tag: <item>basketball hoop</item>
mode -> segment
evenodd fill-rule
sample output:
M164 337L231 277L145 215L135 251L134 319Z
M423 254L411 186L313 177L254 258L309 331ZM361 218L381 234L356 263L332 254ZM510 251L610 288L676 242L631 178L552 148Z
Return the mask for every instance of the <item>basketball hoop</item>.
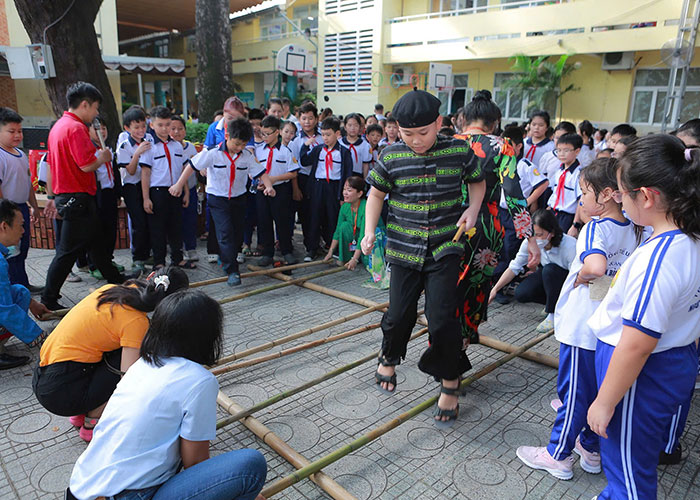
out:
M304 47L293 44L288 44L280 49L277 54L276 63L276 69L284 74L291 76L296 76L302 73L313 73L313 64L312 59Z

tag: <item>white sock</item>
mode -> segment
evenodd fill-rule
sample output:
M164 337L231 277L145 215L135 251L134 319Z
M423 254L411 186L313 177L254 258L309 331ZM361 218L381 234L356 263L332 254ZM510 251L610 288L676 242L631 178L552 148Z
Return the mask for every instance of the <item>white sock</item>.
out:
M554 317L553 313L549 313L548 315L547 313L546 320L551 320L552 322Z

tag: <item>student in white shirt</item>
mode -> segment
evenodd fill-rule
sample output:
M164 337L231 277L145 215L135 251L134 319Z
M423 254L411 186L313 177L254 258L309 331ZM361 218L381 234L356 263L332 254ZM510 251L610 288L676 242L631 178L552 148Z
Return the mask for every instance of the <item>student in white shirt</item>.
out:
M189 198L190 202L187 207L183 207L182 221L183 225L182 232L183 236L184 258L189 261L195 262L199 260L196 250L197 242L197 177L195 172L187 180L186 188L189 190ZM186 132L186 123L182 117L178 115L173 115L171 120L170 133L171 138L181 144L183 151L183 165L198 153L195 147L191 142L185 140Z
M547 132L550 126L550 117L547 111L537 110L531 115L529 127L529 132L530 136L525 140L524 157L532 162L535 166L539 167L541 157L554 149L554 142L546 136Z
M580 165L577 157L580 151L582 143L581 137L576 134L566 134L559 138L557 145L557 152L560 162L560 166L552 182L552 188L553 192L548 201L548 207L553 210L563 231L568 232L574 221L578 208L578 201L581 195L579 183Z
M344 123L346 135L339 140L339 144L350 151L353 164L353 174L366 178L369 172L369 165L372 160L369 143L360 135L362 124L360 115L356 113L351 113L345 116Z
M554 321L555 337L560 343L557 389L559 397L552 405L558 404L557 416L551 432L549 444L545 447L522 446L517 449L517 456L530 467L547 471L558 479L569 479L573 477L572 467L576 454L580 456L581 469L594 475L601 471L600 445L598 437L586 424L586 414L597 393L595 373L595 350L597 339L586 323L599 305L602 299L592 286L608 286L624 262L639 244L641 233L623 214L621 206L612 198L618 189L616 176L617 162L613 159L602 159L594 162L581 173L581 210L592 219L584 227L576 245L576 255L557 302Z
M640 138L631 144L619 164L617 201L621 201L625 213L636 225L653 227L653 234L627 260L616 275L610 290L588 324L598 339L595 363L599 387L598 396L588 410L588 424L601 438L601 454L608 485L598 497L602 500L622 498L656 498L659 455L679 419L679 409L689 403L698 371L697 339L700 335L700 197L700 150L686 148L681 140L669 135L657 134Z
M216 400L218 392L218 381L203 365L213 365L219 357L222 344L223 313L219 304L201 291L179 291L164 299L156 309L140 349L140 358L131 366L117 386L95 428L92 440L75 464L70 481L70 493L79 500L92 500L99 497L133 499L170 499L181 498L254 500L261 490L266 476L266 462L261 453L251 449L234 450L209 458L209 442L216 437Z
M594 129L590 121L585 120L579 124L578 129L579 135L582 137L583 145L578 157L581 167L585 168L595 159L597 151L594 148L594 141L593 137Z

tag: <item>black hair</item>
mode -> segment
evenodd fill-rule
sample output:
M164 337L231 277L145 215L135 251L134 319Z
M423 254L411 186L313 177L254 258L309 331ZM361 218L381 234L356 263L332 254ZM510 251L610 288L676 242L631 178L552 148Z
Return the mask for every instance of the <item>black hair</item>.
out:
M490 128L499 122L502 116L500 108L492 100L492 95L490 91L486 90L479 90L474 95L471 101L464 107L463 114L465 125L476 121L481 120L486 128Z
M340 122L337 118L333 116L329 116L321 122L320 129L323 130L332 130L336 132L340 131Z
M367 126L365 130L365 135L367 135L371 133L372 132L378 132L383 135L384 131L380 124L373 124L368 126Z
M555 216L553 211L544 209L537 209L532 215L532 221L533 225L537 225L553 235L550 242L553 247L558 247L563 239L563 232Z
M215 117L218 115L223 115L224 113L223 109L217 109L213 114L212 116Z
M366 184L364 180L361 176L357 175L350 175L346 180L350 187L360 192L365 193L366 191Z
M646 187L657 189L665 201L667 214L678 228L694 240L700 239L700 150L693 148L688 150L689 162L686 158L686 147L679 138L664 134L656 134L639 138L630 145L620 160L620 171L621 189L627 191L630 197L635 198L638 194L635 189Z
M172 115L171 110L164 106L155 106L150 110L150 114L152 118L165 119L171 119Z
M103 117L102 115L98 114L95 118L99 123L101 125L107 126L107 122L106 121Z
M276 97L273 97L268 100L268 107L272 105L273 104L277 104L281 106L282 106L282 101L281 99Z
M379 103L377 103L374 107L375 110L379 110L383 111L384 109L384 108L383 104Z
M438 132L438 134L444 136L449 137L453 137L455 134L454 128L450 127L441 127Z
M624 136L617 142L626 146L630 146L631 144L637 140L637 136Z
M16 213L20 211L19 206L13 202L3 197L0 201L0 223L4 222L11 226L16 218Z
M248 115L248 119L251 120L261 120L266 116L264 112L260 109L258 108L254 108L249 111Z
M571 145L575 149L579 149L582 147L583 143L582 137L575 133L568 133L563 135L558 139L557 143L557 147L563 144Z
M283 106L286 105L291 106L291 101L289 98L285 97L284 97L280 99L280 101Z
M530 123L534 118L539 117L543 119L547 127L550 127L551 119L550 121L550 116L548 112L544 110L536 110L531 113L529 120L530 120ZM575 127L574 130L575 132Z
M261 122L261 127L277 130L281 129L281 120L273 115L269 115L264 117Z
M501 137L510 139L510 140L514 145L523 144L524 142L524 137L523 130L517 126L510 125L505 128L501 134Z
M5 125L9 123L21 123L24 119L17 112L10 108L4 107L0 107L0 125Z
M611 155L614 153L614 149L612 148L607 148L600 150L597 155L598 156L602 153L607 153Z
M174 121L179 121L183 126L186 130L186 122L182 116L174 114L174 115L171 116L171 120Z
M563 121L558 123L556 127L554 128L554 132L562 130L567 134L575 134L577 131L575 125L572 123L567 121Z
M583 135L584 134L590 138L592 138L592 137L594 133L594 128L592 124L589 120L585 120L580 123L578 128L580 133Z
M146 115L145 110L133 107L130 107L123 115L123 125L126 127L130 126L132 122L146 122Z
M91 104L95 102L102 103L103 99L102 93L92 84L80 81L69 86L66 95L67 104L70 109L77 109L84 100Z
M580 179L591 187L597 198L606 188L610 188L614 191L618 190L617 178L618 160L615 158L600 158L593 161L585 168L581 170Z
M290 120L285 120L281 125L281 129L288 125L292 125L297 132L298 128L296 124L296 123Z
M116 305L124 306L144 312L152 312L165 297L179 290L189 288L189 278L183 270L175 266L170 266L156 271L146 279L128 280L123 284L112 287L100 293L97 304L97 308L107 304L112 304L112 308ZM167 286L165 283L167 277Z
M604 139L608 132L608 130L606 129L598 129L597 132L599 132L601 135L603 139Z
M390 116L386 118L386 124L394 124L398 126L398 121L394 118Z
M252 126L248 119L241 117L229 121L226 125L226 129L229 139L237 139L247 143L253 136L253 131Z
M156 366L163 366L162 358L173 357L182 357L203 365L213 365L218 359L221 352L223 324L223 312L218 302L200 290L184 290L173 294L162 301L156 308L140 349L140 356L147 362Z
M689 135L695 140L696 144L700 144L700 119L692 119L686 122L676 131L676 135L681 134Z
M348 121L353 120L355 120L361 128L363 121L360 114L355 112L351 112L344 117L343 124L347 126Z
M628 136L636 136L637 132L636 128L628 124L624 123L616 126L612 129L611 134L612 135L618 134L623 137Z
M312 101L308 101L303 103L299 108L299 112L302 114L312 112L315 118L316 117L318 116L318 111L315 105Z

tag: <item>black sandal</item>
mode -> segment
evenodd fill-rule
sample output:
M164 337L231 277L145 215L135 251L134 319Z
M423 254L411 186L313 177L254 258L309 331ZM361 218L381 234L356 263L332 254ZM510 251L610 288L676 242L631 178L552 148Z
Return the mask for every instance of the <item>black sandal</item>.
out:
M441 429L446 429L452 427L458 417L459 411L459 403L454 409L443 409L439 407L439 403L437 401L433 414L434 417L438 417L440 419L434 419L435 426ZM443 394L460 397L461 391L459 385L455 388L446 388L441 381L440 386L440 393ZM448 417L446 421L441 420L442 417Z
M188 260L184 260L182 263L178 263L176 266L182 269L187 269L189 270L196 269L197 265L192 262Z
M395 371L391 376L383 375L376 371L375 374L375 378L377 389L381 392L385 394L390 395L394 394L397 386L397 380ZM389 364L384 356L379 356L378 365L386 366L387 367L397 365ZM381 386L382 383L387 383L393 385L393 390L386 389Z

